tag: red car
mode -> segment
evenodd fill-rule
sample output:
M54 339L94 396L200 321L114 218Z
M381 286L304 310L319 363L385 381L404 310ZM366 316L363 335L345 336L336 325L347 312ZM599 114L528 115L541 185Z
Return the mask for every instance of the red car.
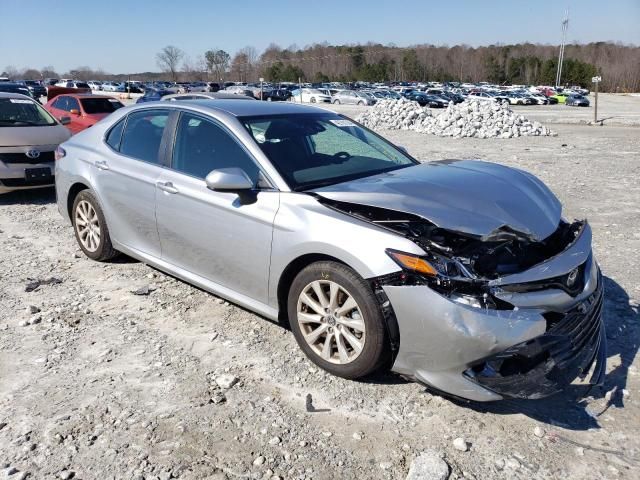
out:
M121 102L114 98L106 95L82 94L60 94L48 101L43 107L56 118L68 117L72 120L66 126L73 134L77 133L93 125L116 110L125 106Z

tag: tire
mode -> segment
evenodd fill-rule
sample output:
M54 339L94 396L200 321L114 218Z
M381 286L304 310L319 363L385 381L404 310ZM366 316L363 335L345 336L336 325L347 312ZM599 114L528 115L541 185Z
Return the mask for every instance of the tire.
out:
M273 97L268 97L266 100L266 101L271 102L273 101L272 98Z
M341 103L339 99L334 100L332 103L335 104L340 105Z
M109 260L117 256L119 252L113 248L111 241L107 224L102 210L99 203L93 193L88 190L83 190L76 197L73 204L71 215L75 236L78 244L86 256L94 260L102 262ZM92 226L89 232L82 224L85 218ZM85 239L83 241L83 234L87 232Z
M310 360L321 368L336 376L349 379L356 379L367 375L378 369L385 359L386 345L384 319L376 298L369 285L352 269L340 263L328 261L312 263L302 270L292 282L288 296L288 317L292 331L300 347ZM315 287L321 288L325 299L320 300ZM337 292L334 302L330 302L332 289ZM341 308L345 308L348 300L349 305L345 311L338 313ZM306 336L312 336L315 340L307 341ZM315 309L311 307L306 302L315 303ZM317 313L319 309L324 312L324 316ZM321 307L328 307L329 313Z
M365 104L363 101L359 101L357 104L357 105L362 106L366 105Z
M316 103L316 101L315 97L311 97L310 99L310 103Z

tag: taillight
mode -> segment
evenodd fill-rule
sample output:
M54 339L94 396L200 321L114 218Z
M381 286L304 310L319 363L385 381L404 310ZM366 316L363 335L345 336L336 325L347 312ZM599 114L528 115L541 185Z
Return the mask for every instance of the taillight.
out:
M56 161L61 159L66 156L66 152L62 147L58 146L55 151L54 156L54 157Z

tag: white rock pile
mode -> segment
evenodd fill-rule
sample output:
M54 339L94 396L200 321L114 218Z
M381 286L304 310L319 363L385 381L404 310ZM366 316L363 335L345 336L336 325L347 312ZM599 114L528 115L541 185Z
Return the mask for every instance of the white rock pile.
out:
M357 121L374 130L411 130L422 133L459 138L464 137L487 138L510 138L522 136L555 136L556 134L538 122L533 122L513 112L507 104L482 100L467 100L455 106L452 101L445 110L438 114L426 107L419 106L417 102L407 100L403 98L399 100L382 100L358 117Z

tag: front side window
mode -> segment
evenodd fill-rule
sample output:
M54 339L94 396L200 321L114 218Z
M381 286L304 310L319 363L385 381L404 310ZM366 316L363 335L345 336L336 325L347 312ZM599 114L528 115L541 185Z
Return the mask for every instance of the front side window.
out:
M248 117L241 120L259 146L293 190L304 190L333 184L374 175L414 165L416 161L385 140L345 118L334 114L327 113L261 117Z
M120 144L120 152L125 155L141 160L152 163L160 164L160 146L165 126L169 116L169 111L165 110L146 110L129 114Z
M257 165L236 139L219 125L211 121L189 113L183 113L179 118L172 162L172 168L178 171L195 177L204 179L212 170L224 168L241 168L256 185L258 181L260 171Z
M49 126L57 124L55 120L47 111L34 101L22 98L0 98L0 127L9 127L13 126L17 127L32 126Z

